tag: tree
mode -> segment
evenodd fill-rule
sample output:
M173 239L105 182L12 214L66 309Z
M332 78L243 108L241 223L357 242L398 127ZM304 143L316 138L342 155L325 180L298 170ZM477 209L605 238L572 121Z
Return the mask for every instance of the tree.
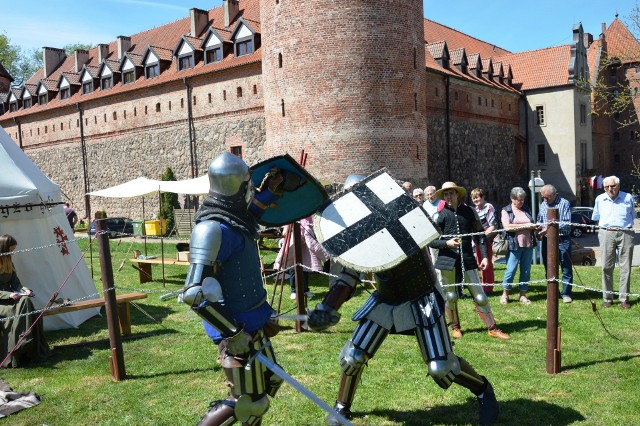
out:
M180 205L178 201L178 195L174 193L166 192L161 194L160 219L166 219L168 234L172 233L174 226L174 208L180 208ZM176 181L176 179L171 168L168 166L161 178L162 181Z

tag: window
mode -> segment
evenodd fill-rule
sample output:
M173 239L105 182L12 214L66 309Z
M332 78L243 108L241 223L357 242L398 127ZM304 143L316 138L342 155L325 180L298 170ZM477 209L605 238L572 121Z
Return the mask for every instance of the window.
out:
M156 112L161 112L161 107L160 103L156 103L156 104L155 108Z
M157 62L156 64L152 64L145 67L145 77L148 79L156 77L159 75L159 65Z
M44 94L40 94L38 98L38 101L40 105L46 105L48 102L48 97L47 93L42 93Z
M61 100L68 99L70 96L70 88L67 87L67 88L62 89L60 92L60 98Z
M284 118L285 115L285 104L283 99L281 99L281 113Z
M536 112L536 124L539 126L544 126L545 124L545 115L544 106L536 106L535 110Z
M180 57L179 60L179 65L178 63L179 70L183 70L192 68L193 66L193 55L187 55L189 56Z
M112 114L114 122L116 119L117 121L117 112L115 111L114 110Z
M26 109L30 108L32 105L32 99L30 98L28 98L23 101L23 108Z
M135 72L132 70L124 73L123 78L124 84L126 84L133 83L135 80Z
M109 89L113 87L113 76L108 76L110 77L105 77L101 79L101 90L104 90Z
M226 90L223 90L223 100L227 101L226 100Z
M435 96L438 97L439 95L439 91L437 87L435 89Z
M251 39L247 39L249 40L240 41L236 43L236 56L240 56L248 54L253 53L253 40Z
M92 92L93 90L93 83L90 81L82 84L82 88L83 94L87 94Z
M414 92L414 111L418 111L418 102L417 93Z
M220 61L222 60L222 48L220 47L215 47L217 48L213 48L206 50L205 55L205 63L208 64Z
M242 97L242 89L241 87L237 87L237 96L238 98Z
M482 100L480 96L478 98L478 105L481 106L482 106Z
M282 53L278 53L278 67L281 68L282 68L283 64L283 60Z
M210 92L208 95L208 102L211 103L212 103L212 96Z
M537 146L536 144L537 163L540 164L546 164L546 151L545 144L538 144Z
M13 102L11 103L10 103L9 107L9 111L12 112L18 111L17 110L17 103Z
M586 125L587 120L586 105L582 104L580 106L580 124L582 125Z
M253 93L255 96L258 92L257 87L257 85L253 85Z
M230 152L240 158L242 158L242 146L234 146L230 148Z

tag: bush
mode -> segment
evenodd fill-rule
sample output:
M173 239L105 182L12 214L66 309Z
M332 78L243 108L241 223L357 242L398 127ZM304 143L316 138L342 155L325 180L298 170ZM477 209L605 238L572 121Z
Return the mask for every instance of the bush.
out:
M167 224L167 234L169 235L173 233L174 227L174 208L180 208L180 205L178 201L178 194L166 192L161 194L160 219L165 219ZM162 181L176 181L176 179L171 168L168 166L161 178Z

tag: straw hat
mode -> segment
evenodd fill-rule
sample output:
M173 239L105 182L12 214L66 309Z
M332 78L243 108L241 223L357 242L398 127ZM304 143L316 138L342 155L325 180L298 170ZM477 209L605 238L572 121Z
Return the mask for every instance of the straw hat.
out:
M435 192L435 197L442 200L443 198L443 192L450 189L455 189L458 195L458 198L462 200L466 196L467 192L465 188L457 186L454 182L445 182L440 189Z

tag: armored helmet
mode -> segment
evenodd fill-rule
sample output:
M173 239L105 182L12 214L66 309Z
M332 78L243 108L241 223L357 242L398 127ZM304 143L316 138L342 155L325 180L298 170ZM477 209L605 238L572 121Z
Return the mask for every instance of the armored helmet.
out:
M208 168L208 174L210 185L210 194L217 197L221 197L236 202L242 199L248 204L253 196L253 185L252 187L249 168L245 162L237 156L229 152L224 152L212 160Z
M366 176L361 174L350 174L346 179L344 185L344 189L348 189L352 186L366 178Z

